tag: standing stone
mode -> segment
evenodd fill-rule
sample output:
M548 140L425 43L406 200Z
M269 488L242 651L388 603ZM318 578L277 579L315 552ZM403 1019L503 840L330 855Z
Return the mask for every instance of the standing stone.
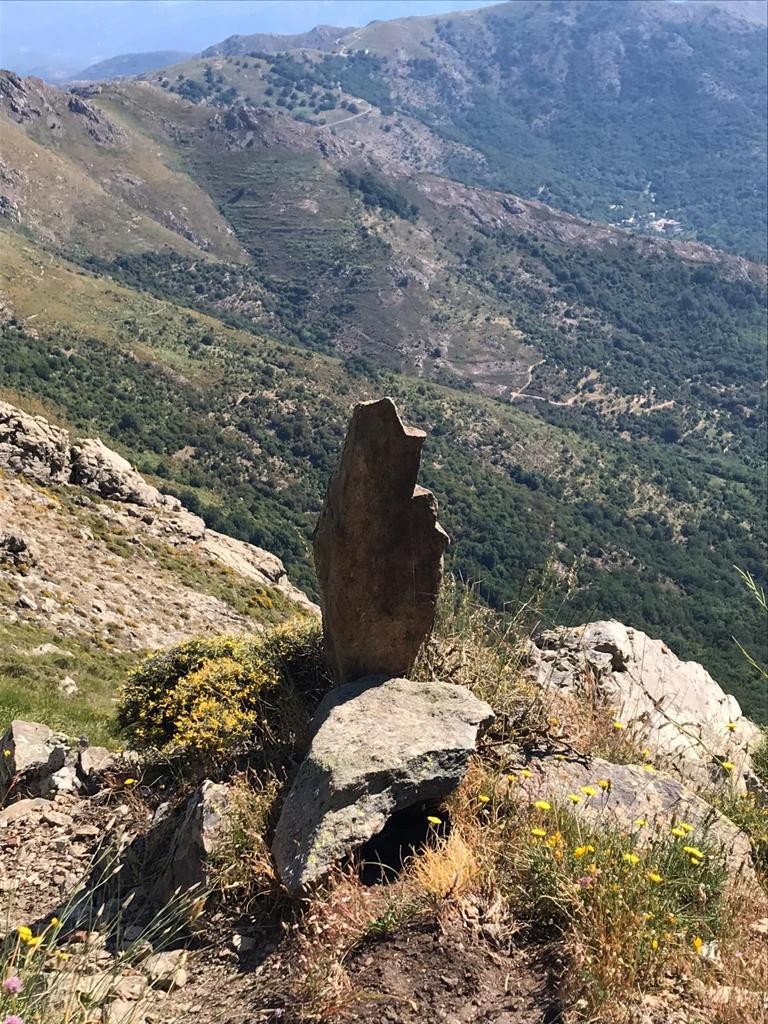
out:
M344 682L375 674L393 677L406 675L432 626L441 579L443 553L450 539L437 521L437 503L432 493L416 484L425 432L404 425L391 398L357 404L353 412L340 463L331 479L323 508L314 536L314 557L320 587L326 652L336 681Z

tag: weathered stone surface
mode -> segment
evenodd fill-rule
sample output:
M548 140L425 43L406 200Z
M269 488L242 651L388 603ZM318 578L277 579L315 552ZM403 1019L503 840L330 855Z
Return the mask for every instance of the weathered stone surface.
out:
M63 738L44 725L14 719L0 741L0 789L6 790L12 783L17 792L33 795L44 795L55 788L53 780L55 774L64 768L67 760L68 748Z
M27 540L20 534L11 532L7 533L0 533L0 564L6 563L15 567L31 566L35 564L37 559Z
M199 548L244 578L249 579L259 585L276 589L314 616L320 616L320 608L313 602L298 588L291 583L281 560L271 553L258 547L210 530L206 530Z
M107 447L98 439L88 439L72 442L67 431L53 426L42 417L32 416L4 402L0 402L0 468L24 475L38 483L71 483L90 488L105 497L144 506L164 506L170 508L181 508L178 499L165 495L144 481L143 477L121 456Z
M153 902L162 905L178 887L183 891L205 882L208 876L207 869L208 858L215 848L229 804L229 787L206 779L189 798L182 814L176 821L163 821L157 836L163 847L152 845L153 856L165 854L166 866L159 879L153 894ZM173 831L168 835L169 825Z
M0 467L14 473L20 473L39 483L63 483L69 480L69 438L67 432L53 426L42 417L32 416L4 402L0 402Z
M373 677L340 686L328 694L319 707L313 724L314 738L286 800L274 837L273 852L281 878L289 892L296 895L307 885L321 879L334 864L381 830L393 813L423 801L437 799L452 791L463 777L479 731L494 718L491 708L464 688L442 683Z
M19 800L0 810L0 827L14 822L32 820L41 816L44 811L50 807L50 801L40 797L32 797Z
M114 765L114 757L108 749L100 746L90 746L80 751L78 761L78 767L82 776L87 779L106 771Z
M543 798L571 807L573 812L592 826L612 827L635 834L640 844L648 843L659 828L667 834L675 822L685 822L694 828L690 840L693 846L703 841L721 850L731 872L754 876L749 838L733 822L677 779L660 773L650 774L640 766L614 764L603 759L574 756L563 760L550 756L533 759L527 766L533 773L531 777L512 782L512 792L531 802ZM596 796L587 797L580 793L582 785L599 789ZM610 788L603 790L596 784L601 779L609 780ZM580 803L573 804L569 801L570 794L582 796ZM635 823L643 820L648 823L640 827Z
M404 425L391 398L358 404L353 413L340 462L332 477L314 537L314 556L320 588L326 646L330 665L337 681L344 682L372 674L395 676L408 672L425 637L432 627L442 574L442 556L449 539L437 522L437 504L432 493L416 485L424 432Z
M759 740L760 729L743 716L735 698L725 692L699 663L680 661L663 642L613 620L597 622L573 628L559 628L544 633L531 650L532 672L539 685L603 698L641 748L648 748L654 763L695 784L705 787L726 782L742 793L751 770L750 748ZM733 770L722 770L722 761L734 764Z
M188 979L186 968L188 953L184 950L170 950L150 955L141 967L153 987L165 990L184 987Z

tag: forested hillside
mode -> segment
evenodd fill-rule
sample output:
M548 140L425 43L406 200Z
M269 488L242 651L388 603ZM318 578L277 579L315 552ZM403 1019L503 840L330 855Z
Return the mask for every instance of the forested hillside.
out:
M283 37L279 40L291 57L278 59L279 73L292 82L284 103L297 102L304 81L320 89L334 83L390 113L395 111L417 117L440 136L468 147L451 160L451 175L468 181L541 198L555 206L598 220L695 238L761 259L765 254L766 82L766 27L749 6L719 4L550 0L506 3L453 15L371 23L367 27L314 39ZM206 51L205 56L268 56L263 37L239 36ZM307 54L309 67L296 60L297 52Z
M431 438L423 476L439 500L453 542L449 564L497 607L544 588L542 615L547 622L616 617L663 638L682 656L700 660L758 716L764 699L732 640L733 633L760 656L767 642L734 565L765 579L765 267L695 242L642 236L557 211L543 203L450 180L450 163L463 150L414 117L363 105L363 78L328 88L333 104L308 77L323 55L254 57L213 56L141 82L98 85L68 93L8 74L0 78L3 178L1 389L12 403L37 402L83 434L102 433L210 524L279 554L298 583L314 589L307 543L351 403L363 397L390 393ZM366 55L348 59L360 72L370 64Z
M515 603L544 587L543 620L574 622L606 615L626 619L664 637L683 656L700 659L737 692L751 712L760 716L762 699L730 637L735 632L759 653L764 640L756 611L741 589L733 564L761 573L764 504L759 477L740 460L661 441L620 439L552 425L492 399L337 358L227 325L210 317L77 270L4 234L3 292L16 315L5 324L0 350L0 393L16 403L35 402L84 433L99 433L135 458L141 468L215 527L280 553L296 581L313 590L308 541L351 404L361 398L390 393L431 436L422 476L441 501L441 516L453 538L448 564L495 604Z

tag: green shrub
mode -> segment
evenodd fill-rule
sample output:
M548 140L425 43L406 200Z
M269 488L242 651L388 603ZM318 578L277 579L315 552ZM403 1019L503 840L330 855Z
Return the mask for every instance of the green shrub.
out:
M255 636L222 636L191 639L147 658L131 675L122 690L118 712L119 725L138 748L158 748L166 752L182 751L193 756L209 757L232 753L254 738L265 751L299 743L316 702L327 687L319 625L313 621L295 619Z

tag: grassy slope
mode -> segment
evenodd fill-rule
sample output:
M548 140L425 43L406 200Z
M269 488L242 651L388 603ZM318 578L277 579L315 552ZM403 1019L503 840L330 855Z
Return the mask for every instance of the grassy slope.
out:
M552 599L549 613L568 620L616 616L667 640L680 655L702 660L758 714L761 700L732 645L731 632L760 650L761 629L730 568L735 561L759 572L760 549L745 523L760 521L759 496L740 481L741 463L667 446L589 439L488 399L382 371L358 374L334 358L227 327L209 317L87 275L62 262L39 274L49 257L8 236L4 247L15 255L3 267L3 286L19 318L37 313L34 325L41 338L20 343L11 331L0 349L0 383L67 417L82 433L99 433L128 452L163 485L179 492L212 523L274 551L286 560L296 582L312 586L307 540L354 401L384 392L394 395L407 419L431 431L422 476L439 496L442 516L454 540L450 565L480 585L495 602L515 601L554 553L565 568L577 558L579 584L560 609L561 593ZM173 457L188 444L196 450L191 461ZM681 493L673 481L691 482L692 493Z

